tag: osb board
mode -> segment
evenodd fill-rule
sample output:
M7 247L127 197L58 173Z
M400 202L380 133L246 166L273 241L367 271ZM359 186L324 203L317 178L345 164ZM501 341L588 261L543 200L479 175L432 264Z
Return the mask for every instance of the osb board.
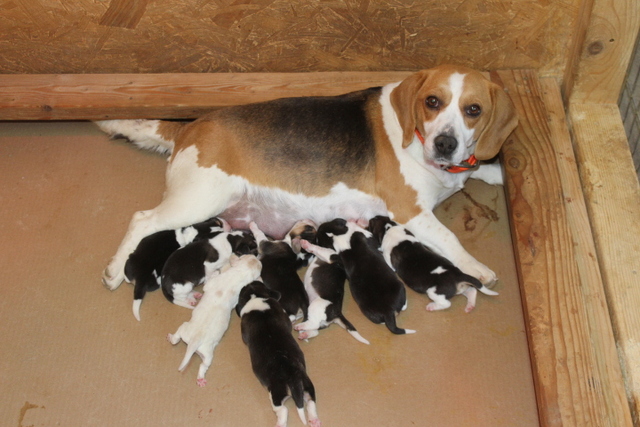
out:
M110 141L90 123L0 123L0 166L4 185L0 187L0 233L8 244L0 245L0 270L8 279L0 289L0 315L4 344L0 361L0 426L141 427L151 426L272 427L276 422L266 392L251 372L248 350L240 338L239 318L233 313L230 327L217 349L203 389L195 385L199 359L196 355L183 373L177 369L186 349L184 342L172 347L164 338L190 317L188 310L168 303L160 292L148 293L141 308L141 323L131 314L132 286L126 283L112 293L100 284L101 271L118 246L133 212L155 206L163 196L166 162L163 157L134 149L121 141ZM335 324L302 346L317 393L319 416L325 427L409 426L474 427L534 427L539 425L503 189L471 180L464 191L443 203L436 214L457 234L467 249L495 270L501 280L495 285L500 296L479 295L475 311L464 313L465 297L454 297L450 310L426 312L427 297L410 292L408 309L397 318L401 326L417 329L417 334L397 336L364 318L349 296L345 301L345 314L372 345L360 344ZM289 427L303 427L296 414L291 411ZM2 131L8 127L19 128L22 134L9 137Z
M543 2L531 0L502 1L462 0L449 1L431 0L417 2L334 0L325 1L221 0L171 1L78 0L73 2L59 0L0 0L0 73L120 73L350 71L416 70L448 61L482 69L521 68L540 69L542 74L562 75L580 0L552 0Z

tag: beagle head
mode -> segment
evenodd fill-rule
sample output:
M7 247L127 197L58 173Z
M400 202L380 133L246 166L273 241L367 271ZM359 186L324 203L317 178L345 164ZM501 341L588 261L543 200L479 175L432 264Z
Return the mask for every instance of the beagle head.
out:
M443 169L465 162L472 154L479 160L488 160L497 155L503 143L517 125L518 121L513 103L501 87L488 80L480 72L467 68L448 65L444 65L416 73L401 82L391 93L391 102L403 131L403 148L407 147L415 141L420 141L423 145L424 160Z

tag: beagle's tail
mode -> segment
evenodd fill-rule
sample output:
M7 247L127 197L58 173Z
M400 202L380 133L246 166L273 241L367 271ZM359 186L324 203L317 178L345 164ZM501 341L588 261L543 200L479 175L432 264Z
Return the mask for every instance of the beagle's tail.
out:
M162 154L171 154L173 150L175 141L181 132L187 122L152 120L106 120L104 121L95 121L96 125L113 139L118 139L123 138L140 148L158 152Z

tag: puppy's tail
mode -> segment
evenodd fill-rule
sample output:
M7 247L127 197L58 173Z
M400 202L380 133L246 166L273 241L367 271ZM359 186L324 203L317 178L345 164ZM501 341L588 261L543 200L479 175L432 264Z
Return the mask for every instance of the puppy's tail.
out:
M309 399L315 402L315 390L313 384L304 371L302 371L298 377L297 375L289 385L292 398L295 403L299 417L304 425L307 425L307 422L304 410L305 402L305 393L307 393Z
M478 279L474 277L469 275L463 274L463 282L465 282L477 289L481 292L486 295L494 296L499 295L499 293L488 288L481 283Z
M171 154L173 150L175 141L181 132L186 122L163 121L157 120L107 120L105 121L95 121L96 125L113 139L123 138L140 148L158 152L162 154Z
M159 286L155 277L150 274L146 275L142 275L135 280L134 281L134 290L133 294L134 298L132 310L134 316L136 320L140 321L140 308L142 301L147 291L153 291L158 290ZM128 262L125 266L125 278L129 281L128 277L131 277L127 272L128 268L130 265Z
M387 327L392 333L400 335L401 334L411 334L416 332L415 330L398 328L396 324L396 319L394 314L392 313L391 313L386 316L385 317L385 324Z
M370 345L370 342L361 336L354 326L345 318L343 314L340 314L336 319L336 323L345 329L358 341L365 344Z

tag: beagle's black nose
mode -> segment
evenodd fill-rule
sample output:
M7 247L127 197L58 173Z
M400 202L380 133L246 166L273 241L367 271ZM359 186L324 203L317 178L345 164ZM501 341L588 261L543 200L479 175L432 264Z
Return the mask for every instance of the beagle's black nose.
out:
M434 141L437 152L443 155L450 155L457 147L457 141L454 137L447 135L443 134L435 137Z

